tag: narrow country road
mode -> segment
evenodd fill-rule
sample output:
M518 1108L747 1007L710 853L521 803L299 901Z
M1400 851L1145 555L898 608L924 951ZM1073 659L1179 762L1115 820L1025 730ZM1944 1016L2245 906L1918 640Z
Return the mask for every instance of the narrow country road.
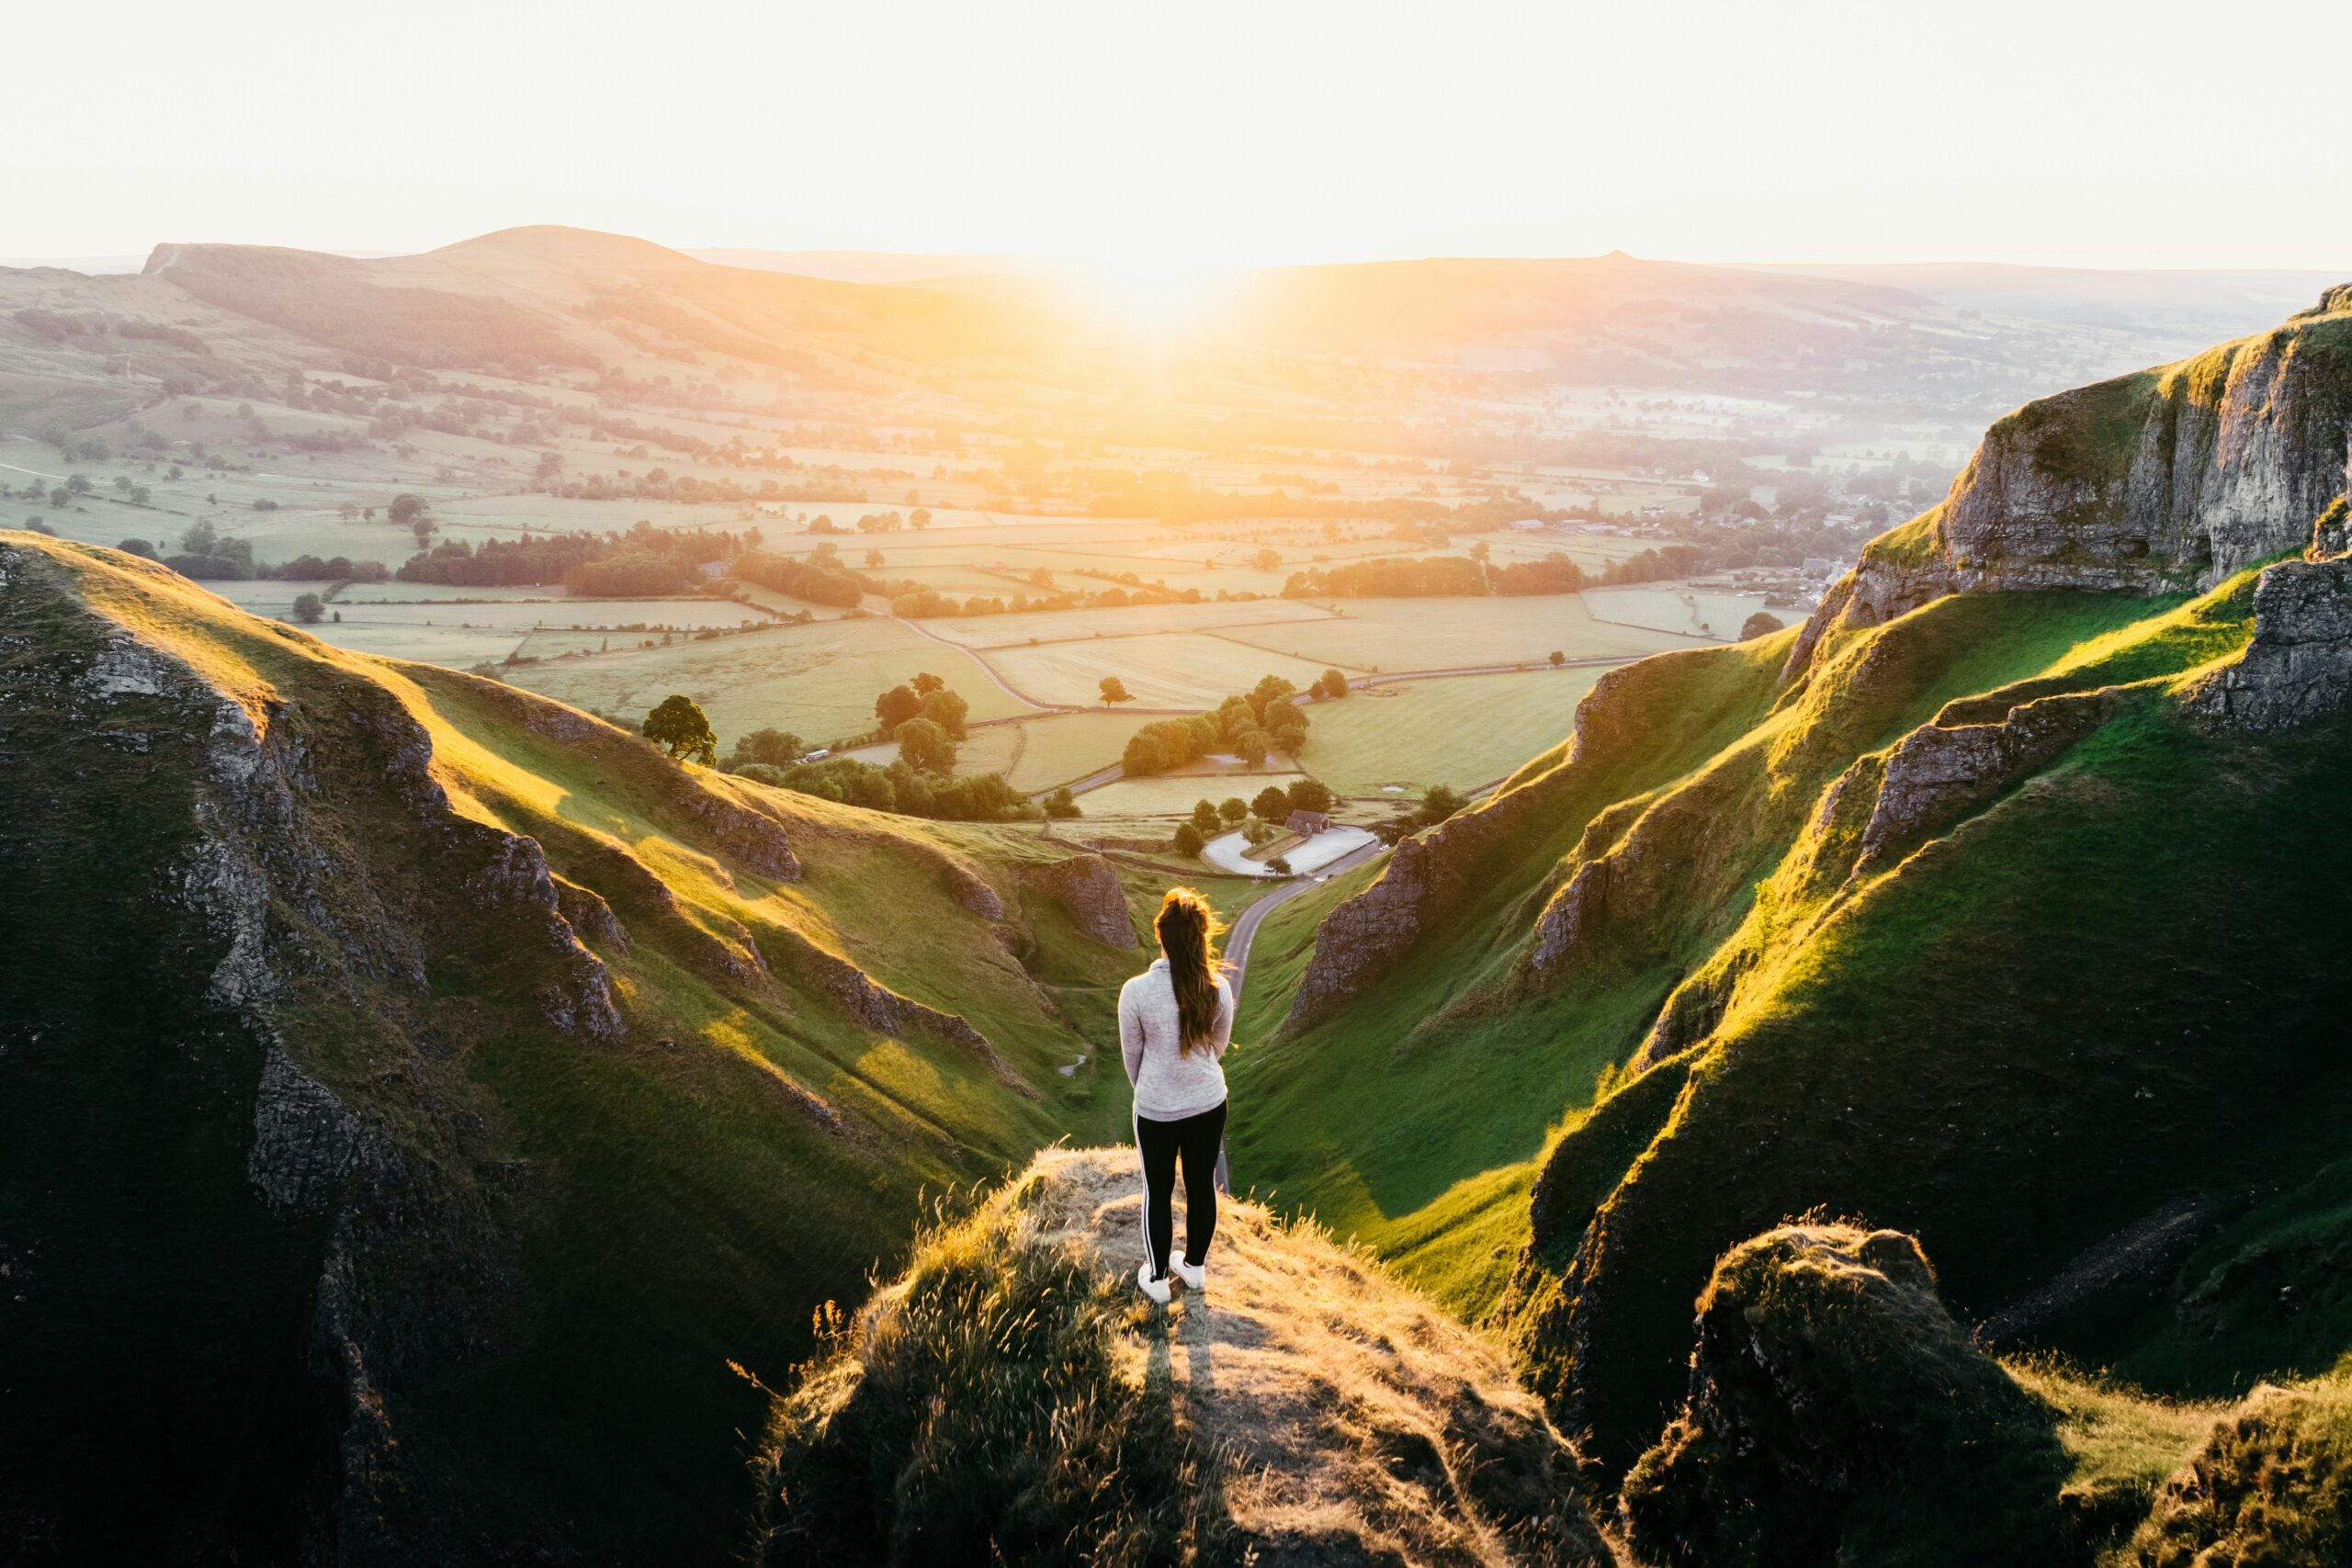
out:
M1251 944L1265 918L1276 908L1319 886L1331 877L1361 867L1385 852L1388 847L1374 841L1332 863L1321 872L1287 883L1261 897L1245 908L1229 931L1224 958L1238 1006L1245 983Z

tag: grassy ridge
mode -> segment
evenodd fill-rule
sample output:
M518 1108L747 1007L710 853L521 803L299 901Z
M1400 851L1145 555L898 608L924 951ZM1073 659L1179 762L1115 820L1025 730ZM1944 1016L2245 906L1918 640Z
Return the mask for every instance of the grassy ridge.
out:
M1022 867L1069 852L1029 833L915 823L685 773L631 738L489 681L364 658L247 616L168 573L117 555L26 538L0 607L24 624L11 689L58 678L70 694L112 637L152 651L179 674L175 695L107 698L98 730L70 708L45 726L19 708L0 720L0 749L39 804L0 910L12 953L1 1017L46 1043L0 1052L10 1133L9 1233L105 1237L90 1293L120 1305L8 1340L85 1350L83 1373L130 1342L153 1348L122 1366L188 1412L296 1407L243 1438L191 1418L161 1442L166 1483L127 1510L108 1500L119 1470L62 1443L13 1469L74 1527L283 1555L323 1499L272 1483L248 1511L223 1492L222 1466L303 1473L337 1430L343 1401L301 1373L306 1301L336 1204L360 1205L352 1260L369 1314L351 1327L389 1401L404 1497L394 1529L467 1555L508 1540L569 1541L636 1558L725 1550L748 1507L740 1442L760 1403L727 1361L775 1376L808 1350L809 1309L899 1257L923 1190L991 1176L1106 1114L1054 1071L1090 1043L1139 953L1097 944L1022 893ZM503 831L537 840L553 873L604 897L628 940L583 926L628 1026L618 1041L569 1039L548 1023L546 970L511 909L479 894L470 856ZM273 1219L244 1176L266 1039L355 1114L388 1153L299 1225ZM187 913L175 867L221 832L263 858L276 911L262 945L274 987L239 1010L202 1003L222 939ZM223 701L255 716L291 784L281 823L247 833L204 753ZM841 998L808 955L832 955L898 995L969 1021L995 1057L922 1025L879 1031ZM802 874L780 881L711 826L721 806L783 826ZM61 1407L95 1388L11 1368L11 1387ZM226 1495L243 1535L215 1536L197 1514ZM971 911L961 889L993 886L1007 920ZM424 750L443 805L402 783ZM133 768L113 760L127 725L145 749ZM196 1228L142 1239L141 1213ZM423 991L398 977L409 952L431 982ZM148 974L134 1005L110 977Z

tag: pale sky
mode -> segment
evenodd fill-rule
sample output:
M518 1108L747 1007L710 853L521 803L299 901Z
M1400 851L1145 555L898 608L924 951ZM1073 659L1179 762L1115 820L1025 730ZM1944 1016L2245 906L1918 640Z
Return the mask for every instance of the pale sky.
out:
M370 6L278 0L14 6L0 151L0 256L136 254L160 240L231 241L358 251L415 251L509 225L559 221L689 246L983 252L1105 258L1147 278L1213 265L1458 254L1864 261L1972 259L2091 265L2352 267L2352 202L2345 198L2340 5L1922 1L1881 3L1368 4L959 4L409 0Z

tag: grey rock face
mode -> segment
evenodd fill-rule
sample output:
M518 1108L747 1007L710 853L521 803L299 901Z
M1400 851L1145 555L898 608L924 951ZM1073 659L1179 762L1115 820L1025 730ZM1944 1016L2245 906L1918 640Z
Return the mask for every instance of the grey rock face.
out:
M597 941L627 953L630 946L629 935L605 898L597 892L560 877L554 877L559 912L583 939Z
M2260 559L2303 546L2317 520L2346 490L2352 437L2352 294L2343 288L2278 329L2164 368L2076 389L2030 404L1995 424L1945 502L1928 515L1924 536L1899 547L1875 546L1824 601L1791 655L1790 674L1801 671L1828 628L1873 626L1948 592L2068 588L2137 592L2203 589Z
M2241 659L2217 671L2191 698L2191 708L2227 727L2254 731L2276 730L2341 713L2352 696L2352 559L2282 562L2264 571L2255 592L2256 634Z
M2112 699L2103 692L2042 698L2016 707L2001 722L1947 727L1930 724L1912 731L1888 755L1870 818L1862 832L1855 875L1869 875L1916 844L1921 838L1984 805L2053 760L2098 727L2114 708Z
M273 1044L264 1064L254 1111L254 1141L247 1157L247 1175L274 1213L318 1213L327 1207L351 1164L362 1125L333 1091L300 1073L280 1045Z
M1139 944L1115 870L1105 857L1097 854L1072 856L1046 865L1031 868L1023 874L1024 882L1066 908L1082 931L1096 940L1115 947L1132 949Z
M803 870L788 841L784 825L775 818L730 800L696 780L686 778L680 780L673 797L675 804L711 832L721 852L759 874L780 882L799 879Z

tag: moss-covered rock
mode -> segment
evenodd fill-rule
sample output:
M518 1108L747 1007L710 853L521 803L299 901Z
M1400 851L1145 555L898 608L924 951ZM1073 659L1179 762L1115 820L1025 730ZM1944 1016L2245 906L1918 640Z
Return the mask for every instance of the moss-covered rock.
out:
M2261 1387L2215 1428L2206 1445L2165 1485L2132 1543L2132 1560L2146 1568L2319 1568L2352 1562L2352 1383L2335 1380L2302 1388Z
M2054 1502L2067 1465L2042 1407L1968 1341L1939 1297L1932 1268L1911 1236L1838 1224L1801 1224L1780 1228L1737 1247L1720 1262L1700 1303L1689 1399L1681 1414L1626 1478L1622 1503L1632 1545L1649 1562L1724 1568L1748 1564L2047 1562L2067 1556L2067 1527Z

